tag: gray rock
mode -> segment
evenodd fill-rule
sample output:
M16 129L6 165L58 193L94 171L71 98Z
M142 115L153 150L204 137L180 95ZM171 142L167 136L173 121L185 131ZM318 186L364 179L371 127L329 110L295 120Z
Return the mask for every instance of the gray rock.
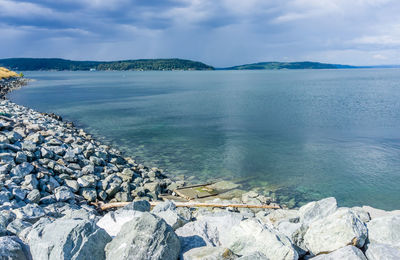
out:
M23 154L25 153L19 151L18 153L17 151L15 158L15 162L19 164L25 162L27 162L27 158L26 154Z
M315 260L339 260L337 259L344 260L367 260L362 251L356 247L350 245L339 249L331 253L327 254L322 254L311 259Z
M240 259L241 260L268 260L270 259L266 257L263 253L257 251L255 252L254 252L250 254L239 257L238 260Z
M383 217L373 219L369 222L367 224L369 234L368 238L371 243L375 243L386 244L396 248L400 249L400 214L396 215L391 215Z
M373 243L371 243L366 246L366 249L365 254L368 260L384 260L382 259L389 260L398 260L400 257L400 249L393 247L389 245L383 244Z
M30 175L26 175L24 179L24 187L26 187L28 189L32 190L37 188L39 182L38 182L36 178L33 174L28 174Z
M0 256L2 260L23 260L27 259L27 256L26 256L22 245L21 244L22 242L15 237L7 236L3 236L5 237L0 237Z
M115 237L120 231L123 225L128 222L136 218L140 217L143 213L142 211L130 210L118 210L114 212L113 211L109 212L100 219L97 223L97 225L105 230L111 237Z
M231 251L227 248L221 247L197 247L199 248L194 248L190 250L183 254L182 260L230 260L237 259L237 256Z
M374 208L369 206L363 206L362 209L368 213L371 219L373 219L387 216L400 215L400 210L387 211L379 209Z
M47 220L44 220L35 224L27 236L27 241L30 247L33 259L49 260L54 259L71 259L80 260L89 259L105 259L104 248L107 243L111 241L111 237L102 229L96 226L94 222L86 219L68 218L60 218L51 223Z
M33 203L39 203L40 199L41 199L41 195L39 190L37 189L35 189L33 190L27 194L26 198L28 202Z
M94 166L90 165L88 165L82 168L82 173L83 175L87 175L94 174L95 170L94 171Z
M337 203L335 198L331 197L329 198L323 199L319 201L317 201L311 202L303 206L299 209L300 221L305 224L307 225L315 221L326 217L335 212L337 208Z
M281 260L285 259L298 260L298 253L293 247L290 240L287 237L264 225L259 221L255 219L248 219L240 222L240 224L232 229L230 236L230 245L228 246L235 254L242 255L248 255L258 251L263 254L268 258L272 260Z
M54 190L55 197L57 201L66 201L74 199L75 197L74 193L67 187L63 186L59 187Z
M71 180L65 179L67 180L63 180L65 181L65 185L71 189L73 193L74 191L75 193L78 192L79 188L79 185L77 181L75 180Z
M45 213L43 209L39 206L36 204L27 204L26 206L13 210L13 211L16 216L16 218L32 223L36 222L39 219L45 215Z
M323 252L331 252L348 245L352 245L361 248L364 244L367 237L367 229L365 224L349 209L344 208L338 210L334 213L324 218L311 223L307 231L304 236L304 242L306 246L312 254L316 255Z
M80 191L81 196L83 196L87 201L91 202L95 201L97 197L97 193L95 189L93 188L82 188Z
M77 179L77 181L80 186L80 187L87 188L95 188L96 186L96 177L93 175L85 175Z
M24 200L28 192L26 190L19 188L14 188L12 191L13 196L18 200L16 201L23 200Z
M149 202L145 200L141 200L137 201L134 201L130 203L121 209L126 210L130 210L146 212L150 211L151 206ZM154 213L154 209L158 208L157 207L157 205L153 210Z
M24 177L32 172L34 168L30 163L26 162L23 163L18 165L11 170L11 175L14 176L20 177Z
M19 235L24 229L28 228L33 225L32 224L28 222L24 221L20 219L15 219L15 220L8 224L7 229L10 232L16 235Z
M277 209L266 215L258 214L257 215L258 218L262 223L269 224L274 226L278 226L281 222L288 222L295 223L299 221L299 213L297 210Z
M174 203L170 201L166 201L157 205L152 211L152 213L158 216L163 219L175 230L180 227L181 227L187 223L188 221L179 215L178 212Z
M173 260L178 259L180 250L180 243L178 238L171 227L163 220L149 213L143 212L141 217L132 220L124 224L121 230L118 234L105 248L107 259L119 260L126 259L149 259L153 260L169 259Z
M193 248L207 246L220 246L227 247L230 242L230 233L232 228L240 224L243 218L240 214L226 211L221 212L208 214L198 216L198 220L188 223L181 227L176 230L176 234L180 237L182 248L183 253Z

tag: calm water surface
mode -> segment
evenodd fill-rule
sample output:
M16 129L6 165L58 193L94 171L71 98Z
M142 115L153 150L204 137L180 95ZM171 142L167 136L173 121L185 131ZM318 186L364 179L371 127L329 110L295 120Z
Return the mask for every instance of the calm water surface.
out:
M295 205L329 196L335 196L341 206L369 205L385 209L400 209L400 70L394 69L371 70L246 71L162 72L24 72L27 78L37 79L28 86L9 95L12 101L45 112L55 112L95 135L104 139L146 164L158 166L175 175L183 174L196 177L196 182L219 178L241 181L246 188L259 187L267 192L273 190L281 201Z

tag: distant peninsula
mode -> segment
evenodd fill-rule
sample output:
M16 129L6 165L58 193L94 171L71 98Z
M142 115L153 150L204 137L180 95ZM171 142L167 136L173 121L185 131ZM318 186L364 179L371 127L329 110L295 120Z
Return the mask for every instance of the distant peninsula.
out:
M77 61L58 58L9 58L5 59L0 59L0 66L19 71L36 71L40 70L47 71L51 70L60 71L86 71L95 70L104 71L108 70L119 71L125 71L129 70L138 71L154 71L193 70L278 70L325 69L348 69L371 68L399 68L399 65L362 66L356 66L337 64L333 64L307 61L295 62L279 62L275 61L246 64L222 68L217 68L198 61L175 58L165 59L140 59L130 60L108 61Z
M263 62L233 66L234 67L221 68L221 70L271 70L292 69L330 69L359 68L357 67L348 65L332 64L323 63L315 62L305 61L303 62Z
M190 60L178 59L144 59L132 60L110 61L77 61L55 58L11 58L7 59L0 59L0 66L6 67L13 70L24 71L49 70L55 70L59 71L68 70L72 71L107 70L135 70L139 71L150 70L155 70L159 71L168 70L166 71L175 70L214 70L213 67L200 62Z

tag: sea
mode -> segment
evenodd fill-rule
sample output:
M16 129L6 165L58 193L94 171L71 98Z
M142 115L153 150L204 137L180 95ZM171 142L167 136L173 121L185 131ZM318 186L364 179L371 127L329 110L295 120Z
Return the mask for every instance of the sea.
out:
M74 123L99 139L119 149L139 162L149 166L160 167L169 175L177 178L184 176L193 184L220 180L236 181L246 190L254 189L292 207L298 207L309 201L335 196L340 206L357 206L368 205L386 210L400 209L400 69L336 69L330 70L193 71L78 71L24 71L25 77L33 79L28 86L10 93L7 97L13 102L44 112L53 112Z

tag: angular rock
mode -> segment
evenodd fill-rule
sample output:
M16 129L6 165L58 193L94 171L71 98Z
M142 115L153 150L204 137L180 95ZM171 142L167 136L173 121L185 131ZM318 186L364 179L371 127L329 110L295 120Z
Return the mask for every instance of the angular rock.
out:
M32 203L39 203L41 196L40 191L37 189L35 189L33 190L27 194L26 198L27 202Z
M371 243L366 246L366 249L365 254L368 260L384 260L382 259L389 260L398 260L400 257L400 249L393 247L389 245L383 244L373 243Z
M232 229L230 236L230 245L227 247L232 250L235 254L242 255L250 254L257 251L262 253L271 260L278 259L282 260L285 259L298 260L298 254L287 237L264 225L259 221L255 219L248 219L240 222L240 224Z
M338 210L334 213L324 218L311 223L307 231L304 236L304 242L306 246L312 254L316 255L323 252L331 252L348 245L352 245L361 248L364 244L367 237L367 229L365 224L349 209L344 208Z
M188 223L181 227L176 230L176 234L180 237L182 248L183 253L191 249L196 247L209 246L220 246L227 247L230 242L230 233L232 228L240 224L243 218L243 216L237 213L225 211L221 212L203 215L198 216L198 220Z
M13 211L16 216L16 218L25 221L32 223L36 222L38 220L45 215L45 213L43 209L39 206L36 204L27 204L26 206L19 208Z
M367 260L362 251L356 247L349 245L332 252L328 254L322 254L311 259L316 260L339 260L337 259L344 260Z
M23 163L18 165L11 170L11 172L12 176L23 177L24 177L32 172L34 168L30 163L26 162Z
M142 211L130 210L118 210L114 212L112 211L103 216L97 223L97 225L105 230L111 237L115 237L120 231L122 226L126 223L136 218L140 217L143 213Z
M178 259L180 250L180 244L179 239L170 226L163 220L149 213L143 212L141 217L132 220L124 224L121 230L118 234L105 248L107 259L117 260L130 259L156 260L169 259Z
M28 222L24 221L20 219L15 219L15 220L8 224L7 229L10 232L16 235L19 235L24 229L28 228L33 225L32 224Z
M149 202L145 200L140 200L138 201L134 201L123 207L122 210L130 210L146 212L146 211L150 211L151 206ZM153 210L157 208L157 205Z
M180 216L178 212L174 203L170 201L169 201L158 204L152 211L152 213L158 216L163 219L175 230L180 227L181 227L187 223L188 221Z
M80 191L81 196L83 196L87 201L91 202L95 201L97 197L97 193L95 189L93 188L82 188Z
M75 197L74 193L67 187L63 186L59 187L54 190L55 197L57 201L66 201L74 199Z
M372 219L371 221L367 223L368 231L368 238L371 243L375 243L386 244L396 248L400 249L400 214L396 215L391 215L383 217L377 218Z
M324 199L317 201L311 202L303 206L299 209L300 221L303 223L307 225L315 221L326 217L335 212L337 208L337 203L335 198L331 197L329 198Z
M49 260L54 259L101 259L105 259L104 250L105 245L111 241L111 237L102 229L96 226L94 222L86 219L68 218L60 218L51 223L48 221L42 221L35 224L29 233L26 240L28 241L33 259Z
M182 260L230 260L237 259L237 257L232 251L227 248L221 247L197 247L199 248L194 248L190 250L183 254Z
M5 237L0 237L0 258L6 260L23 260L28 259L21 244L22 242L15 237L7 236L3 236Z

